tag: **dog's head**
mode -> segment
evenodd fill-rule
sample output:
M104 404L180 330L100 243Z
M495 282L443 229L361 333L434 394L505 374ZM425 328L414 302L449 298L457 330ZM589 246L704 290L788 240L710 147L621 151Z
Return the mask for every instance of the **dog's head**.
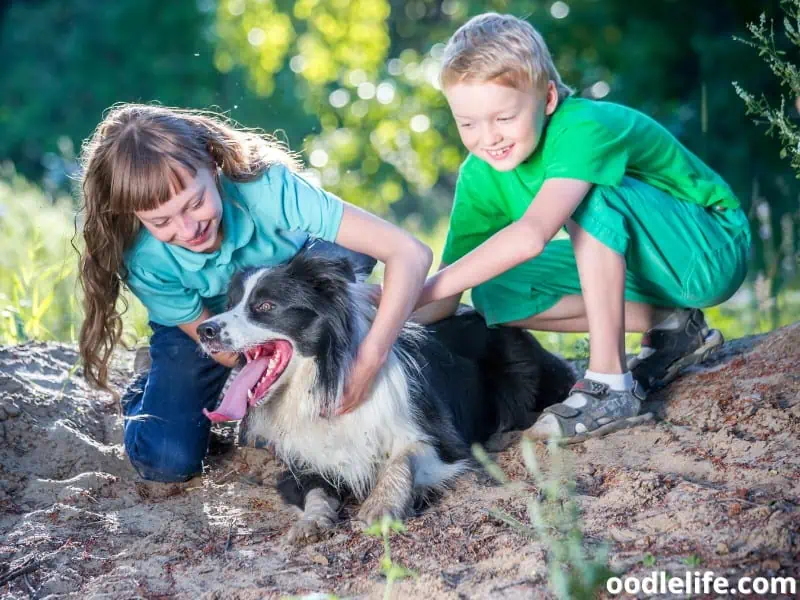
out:
M299 359L313 359L318 366L317 382L322 388L321 393L332 402L337 398L340 369L350 359L353 324L349 286L356 279L349 262L341 259L333 260L301 252L286 264L274 267L251 269L235 276L229 289L228 310L200 324L197 330L205 352L237 352L243 354L247 362L216 411L207 415L213 420L225 420L243 417L248 406L259 406L271 398L290 378Z

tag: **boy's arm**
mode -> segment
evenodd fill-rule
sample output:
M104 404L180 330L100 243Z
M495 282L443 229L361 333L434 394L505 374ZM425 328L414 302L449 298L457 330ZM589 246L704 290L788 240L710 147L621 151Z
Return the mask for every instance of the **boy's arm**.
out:
M428 278L417 303L417 309L430 303L459 295L464 291L487 281L540 254L545 246L566 222L591 188L591 183L582 180L561 178L553 178L546 180L525 213L519 220L504 228L462 258Z
M437 322L454 314L457 309L463 293L461 293L429 303L413 312L409 319L422 325L426 325ZM441 263L439 267L439 272L449 265L445 263Z

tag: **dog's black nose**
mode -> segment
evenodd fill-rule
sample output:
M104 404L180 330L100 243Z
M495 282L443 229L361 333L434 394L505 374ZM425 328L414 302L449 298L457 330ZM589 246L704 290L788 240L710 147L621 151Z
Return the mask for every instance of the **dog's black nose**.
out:
M219 334L221 329L219 324L213 321L205 321L196 328L201 341L206 342L213 341Z

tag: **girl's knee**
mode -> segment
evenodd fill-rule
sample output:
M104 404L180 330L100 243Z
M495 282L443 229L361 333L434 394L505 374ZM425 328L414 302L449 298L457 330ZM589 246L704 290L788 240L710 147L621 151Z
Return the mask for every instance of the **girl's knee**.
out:
M142 478L146 480L168 483L186 481L202 472L202 465L205 454L205 444L191 443L186 443L185 440L173 439L168 436L159 436L152 443L136 429L129 424L125 433L125 450L133 467Z

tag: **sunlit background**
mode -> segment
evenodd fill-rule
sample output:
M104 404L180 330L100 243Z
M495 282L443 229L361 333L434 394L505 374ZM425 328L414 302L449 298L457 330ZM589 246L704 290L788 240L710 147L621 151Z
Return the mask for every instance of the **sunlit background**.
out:
M438 63L447 37L469 17L490 9L527 18L545 36L565 81L583 96L629 104L654 116L729 181L747 207L755 236L748 280L734 298L708 313L728 337L769 330L800 316L798 265L799 183L778 142L748 116L733 83L780 106L781 86L757 50L733 37L748 38L747 23L757 22L762 11L782 24L779 1L728 0L602 0L475 2L456 0L296 0L153 1L38 0L0 3L0 163L0 344L34 339L74 340L81 316L74 280L75 253L70 245L76 204L71 184L77 170L76 155L107 107L122 101L157 102L166 105L218 109L246 126L272 131L302 154L311 176L328 189L411 230L440 252L458 166L465 156L437 82ZM582 336L540 335L549 346L568 354L580 348ZM128 317L132 339L147 335L144 311L134 302ZM782 35L775 33L778 47L793 48ZM794 98L788 98L786 111L797 117Z

